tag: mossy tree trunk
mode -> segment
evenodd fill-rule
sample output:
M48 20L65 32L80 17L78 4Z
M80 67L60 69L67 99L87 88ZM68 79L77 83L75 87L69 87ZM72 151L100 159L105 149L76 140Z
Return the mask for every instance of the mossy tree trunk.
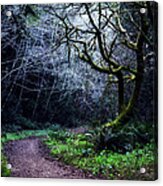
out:
M143 56L143 51L144 37L143 33L144 34L147 28L146 22L142 16L141 19L141 27L142 29L139 36L137 43L136 58L137 56L137 71L135 81L135 85L133 93L127 105L128 106L124 106L123 104L123 107L119 115L111 122L109 122L103 125L103 129L105 130L109 127L119 125L123 119L128 116L131 112L134 106L138 99L140 93L141 87L141 86L143 79L144 70L145 66ZM121 86L123 85L118 85ZM120 100L120 97L119 98Z
M150 24L148 17L148 8L145 3L141 3L139 6L135 6L140 8L140 5L146 8L147 12L143 14L137 12L137 14L127 11L127 17L126 16L126 8L123 15L117 11L112 7L108 7L108 9L112 14L109 16L105 10L107 8L101 4L97 4L97 7L92 9L93 5L89 4L83 4L83 7L87 16L89 24L88 28L83 30L83 27L79 28L72 21L70 27L69 23L66 17L60 17L57 13L56 15L63 23L65 30L65 37L68 43L72 43L71 44L77 53L79 58L80 59L88 63L91 67L97 71L117 78L115 81L114 77L112 83L118 83L118 107L119 113L117 117L111 122L103 124L101 128L107 128L118 124L129 115L138 99L140 93L141 85L143 78L144 70L145 66L144 61L144 53L147 55L146 51L144 52L144 44L146 44L153 47L151 40L146 34L149 30ZM122 46L126 48L126 52L128 52L128 49L133 51L136 55L137 59L136 64L136 69L131 67L130 65L126 66L115 59L114 51L118 45ZM127 79L135 81L135 86L129 102L124 104L124 85L126 78L124 74L131 76ZM115 37L110 41L109 37L110 33L110 29L107 29L107 27L114 31ZM96 18L94 15L94 11L96 11L98 16ZM99 55L99 57L93 55L96 51ZM128 18L127 21L122 18L124 17ZM106 31L104 33L103 31L105 27ZM86 40L85 38L91 38ZM104 12L106 12L106 16Z
M119 114L123 111L124 105L124 83L123 76L122 72L120 72L117 74L118 82L118 104L119 108L118 111L119 109Z

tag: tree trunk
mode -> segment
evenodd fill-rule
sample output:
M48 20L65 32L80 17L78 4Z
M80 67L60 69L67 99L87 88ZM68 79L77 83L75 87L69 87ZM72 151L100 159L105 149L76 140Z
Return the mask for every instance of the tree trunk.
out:
M123 76L122 72L120 72L117 74L118 82L118 98L119 110L119 114L123 111L124 105L124 83Z
M143 47L144 39L143 34L141 34L138 42L136 54L137 58L137 72L135 82L135 87L132 95L127 105L128 106L123 107L119 115L111 122L109 122L103 125L103 128L107 129L106 128L108 127L117 125L130 114L135 104L138 99L141 87L141 85L143 78L144 70L145 66L143 58ZM143 17L142 19L142 31L147 30L146 25L143 20ZM121 85L119 84L119 86L123 86Z

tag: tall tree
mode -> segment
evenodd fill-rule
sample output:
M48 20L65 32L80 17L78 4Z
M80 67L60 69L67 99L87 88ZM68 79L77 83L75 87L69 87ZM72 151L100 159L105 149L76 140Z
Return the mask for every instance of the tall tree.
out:
M153 2L138 3L130 4L130 9L126 3L107 3L75 4L67 4L61 5L50 10L60 21L64 29L64 36L60 44L66 44L70 56L72 51L77 53L79 58L90 65L94 69L111 77L111 83L117 83L118 85L119 115L112 121L104 124L103 127L105 128L119 124L132 110L139 96L146 62L148 57L155 55L153 36L149 38L149 29L153 32L151 16L151 7L156 4ZM125 82L134 81L134 89L127 104L124 100ZM124 61L116 59L116 51L123 49L133 57L133 61ZM139 11L142 7L144 12Z

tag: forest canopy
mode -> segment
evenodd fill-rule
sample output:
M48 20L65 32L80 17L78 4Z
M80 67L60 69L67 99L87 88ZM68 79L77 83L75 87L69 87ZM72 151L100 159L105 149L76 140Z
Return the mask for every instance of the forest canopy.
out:
M132 116L136 116L141 120L146 120L153 121L154 117L153 109L154 105L153 98L156 69L156 48L154 44L156 40L155 34L156 32L150 3L145 3L106 3L72 4L40 5L23 5L19 7L15 6L7 7L13 13L12 17L3 16L2 26L2 120L4 124L11 123L18 115L39 122L54 122L69 126L84 123L88 124L93 122L110 124L110 122L120 120L129 112ZM141 6L148 9L147 13L141 14L139 10ZM6 13L6 7L2 6L2 14Z

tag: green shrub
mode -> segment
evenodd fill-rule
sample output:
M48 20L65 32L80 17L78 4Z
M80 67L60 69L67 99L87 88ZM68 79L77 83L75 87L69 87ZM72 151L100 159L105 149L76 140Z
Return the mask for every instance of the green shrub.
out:
M133 121L126 124L122 124L118 126L114 127L111 127L105 130L102 130L100 127L91 132L93 136L93 140L96 145L98 151L99 150L107 149L121 153L126 153L127 151L131 151L136 148L137 144L139 144L139 146L145 146L143 145L149 143L151 139L154 139L153 130L154 132L154 125L150 123L134 122Z
M4 177L9 177L11 174L11 169L8 169L7 166L7 160L5 156L1 153L1 176Z
M24 129L38 129L38 127L36 123L31 121L31 120L24 117L20 115L16 117L16 124L20 126Z

